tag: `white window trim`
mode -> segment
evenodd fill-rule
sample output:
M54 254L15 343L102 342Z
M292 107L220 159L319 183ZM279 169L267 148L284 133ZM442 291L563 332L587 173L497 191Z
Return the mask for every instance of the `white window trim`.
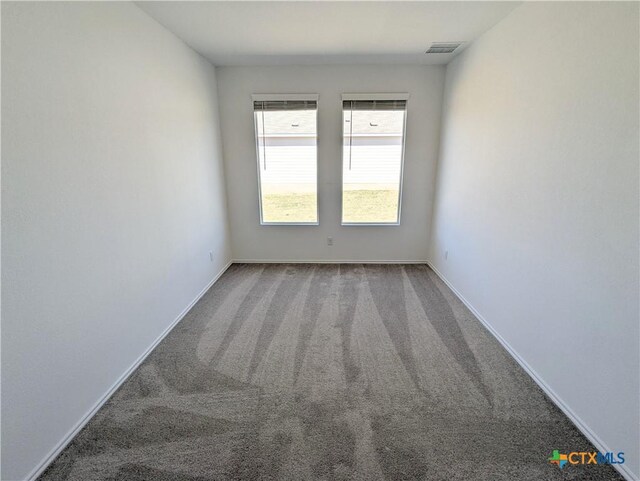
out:
M251 94L252 104L252 113L254 117L254 131L256 154L256 163L258 187L258 201L260 225L263 226L319 226L319 176L318 153L318 141L319 137L318 114L319 109L318 102L319 94ZM260 162L258 125L256 121L255 111L253 108L253 102L263 102L274 101L316 101L316 198L316 222L265 222L263 219L262 194L262 187L260 169Z
M315 101L317 102L319 98L319 94L251 94L252 101Z
M340 186L341 190L340 215L341 226L355 227L359 226L364 227L387 226L400 226L401 222L402 200L404 172L404 167L405 149L407 133L406 127L409 101L409 93L388 93L368 94L344 93L342 96L342 101L361 101L384 100L405 100L406 104L404 113L403 126L403 135L401 157L398 205L397 218L397 222L343 222L343 215L344 191L344 147L342 149L341 178ZM344 109L341 105L342 113L342 127L344 130ZM344 146L344 131L343 129L342 140L342 145Z
M409 97L410 97L409 93L342 93L342 101L363 101L386 100L403 100L408 101Z

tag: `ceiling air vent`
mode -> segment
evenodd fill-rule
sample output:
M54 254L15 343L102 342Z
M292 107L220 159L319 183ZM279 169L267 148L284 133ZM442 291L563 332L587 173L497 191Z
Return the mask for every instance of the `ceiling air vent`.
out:
M430 47L426 52L428 54L440 54L438 53L444 54L451 53L458 48L462 44L459 42L448 42L444 43L433 43Z

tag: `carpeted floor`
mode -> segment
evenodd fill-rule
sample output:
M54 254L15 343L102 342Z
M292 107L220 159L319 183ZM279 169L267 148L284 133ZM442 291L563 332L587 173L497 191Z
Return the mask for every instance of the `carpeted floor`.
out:
M296 480L449 480L622 480L610 466L566 466L561 470L547 460L554 448L562 452L595 450L430 269L422 265L262 265L234 264L108 402L40 478L47 480Z

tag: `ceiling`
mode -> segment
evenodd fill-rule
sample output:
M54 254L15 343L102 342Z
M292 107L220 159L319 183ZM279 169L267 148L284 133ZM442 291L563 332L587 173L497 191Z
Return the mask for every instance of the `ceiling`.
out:
M287 2L241 1L138 1L138 6L216 65L270 65L293 64L394 63L444 64L471 42L501 20L520 3L495 1L427 2L388 1L382 2L320 1ZM467 43L451 54L424 54L432 42L445 42L460 41Z

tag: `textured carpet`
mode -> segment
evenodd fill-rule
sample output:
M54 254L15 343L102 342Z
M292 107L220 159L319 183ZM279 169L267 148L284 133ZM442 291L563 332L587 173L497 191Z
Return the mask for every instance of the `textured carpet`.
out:
M562 470L547 461L554 448L562 452L595 450L430 269L422 265L258 265L234 264L87 425L40 478L47 480L447 480L622 480L610 466L566 466Z

